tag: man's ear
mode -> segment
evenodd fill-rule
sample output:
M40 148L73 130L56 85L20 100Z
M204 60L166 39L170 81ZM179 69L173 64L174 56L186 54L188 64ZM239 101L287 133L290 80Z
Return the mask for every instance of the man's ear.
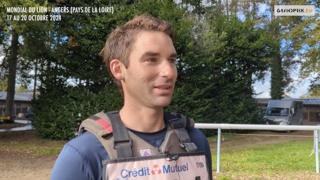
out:
M112 61L111 59L110 66L110 70L112 74L116 79L120 81L124 79L124 68L125 68L122 62L117 59L113 59Z

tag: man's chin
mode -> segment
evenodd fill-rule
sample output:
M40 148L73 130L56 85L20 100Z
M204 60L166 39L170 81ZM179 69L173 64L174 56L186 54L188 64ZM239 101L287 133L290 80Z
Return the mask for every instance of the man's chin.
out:
M171 102L171 98L169 99L163 99L157 102L156 101L156 105L160 107L164 107L168 106Z

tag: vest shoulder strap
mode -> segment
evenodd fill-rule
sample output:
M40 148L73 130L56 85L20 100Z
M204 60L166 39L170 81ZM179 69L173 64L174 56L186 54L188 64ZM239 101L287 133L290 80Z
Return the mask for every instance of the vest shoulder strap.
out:
M81 122L79 129L78 135L80 135L86 131L88 131L95 135L105 149L111 157L115 157L115 152L113 149L112 143L113 141L108 140L113 138L113 129L109 118L107 114L103 111L102 111L88 118Z
M193 142L191 142L190 138L186 129L190 127L193 120L191 120L183 115L181 114L165 112L165 118L169 123L174 130L180 140L179 145L183 148L188 152L195 152L198 150L196 146Z
M79 134L81 134L85 131L89 131L96 136L107 151L111 153L111 148L116 149L117 154L118 158L129 157L133 157L131 149L132 144L127 131L121 120L117 111L114 111L106 113L102 111L88 118L81 123L79 131ZM113 135L113 140L112 144L106 140L110 139Z
M112 135L113 129L110 120L108 116L105 112L102 111L88 118L81 122L79 129L79 134L81 134L85 131L93 131L95 135L103 136L108 139L108 136Z
M118 158L133 157L132 148L132 143L127 130L120 119L119 113L116 111L106 113L102 111L88 118L81 123L79 130L79 134L81 134L85 131L89 131L96 136L109 154L115 152L114 149L116 150L117 156ZM197 148L195 144L191 141L186 129L192 126L193 121L180 114L165 112L164 116L166 120L174 130L179 139L179 145L183 148L188 152L196 152ZM109 138L113 137L112 140Z
M114 113L107 113L111 122L111 124L114 130L113 135L113 147L117 152L117 157L120 158L133 157L132 147L132 143L131 139L128 134L128 132L126 128L123 124L120 118L120 116L118 112Z

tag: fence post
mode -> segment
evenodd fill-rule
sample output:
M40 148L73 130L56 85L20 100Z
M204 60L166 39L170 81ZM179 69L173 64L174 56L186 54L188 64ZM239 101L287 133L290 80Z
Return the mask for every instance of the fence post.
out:
M220 152L221 138L221 130L219 127L218 131L218 135L217 148L217 166L216 164L217 168L216 172L219 173L220 171Z
M314 148L315 152L316 164L316 173L319 173L319 147L318 149L319 145L319 130L314 130Z

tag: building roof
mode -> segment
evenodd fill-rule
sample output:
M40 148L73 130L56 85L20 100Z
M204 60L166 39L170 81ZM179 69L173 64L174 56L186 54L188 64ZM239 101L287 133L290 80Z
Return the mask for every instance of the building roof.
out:
M297 98L291 98L294 100L302 100L303 104L306 105L320 105L320 98L305 98L301 99ZM272 98L255 98L258 104L263 104L267 105L269 101ZM290 99L288 98L283 98L286 99Z
M315 98L313 99L301 99L303 100L303 104L310 105L320 105L320 98Z
M31 94L24 93L20 93L16 92L14 97L14 101L31 101L33 97L33 95ZM0 101L6 101L7 93L8 92L5 92L1 91L0 94Z

